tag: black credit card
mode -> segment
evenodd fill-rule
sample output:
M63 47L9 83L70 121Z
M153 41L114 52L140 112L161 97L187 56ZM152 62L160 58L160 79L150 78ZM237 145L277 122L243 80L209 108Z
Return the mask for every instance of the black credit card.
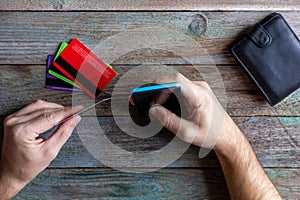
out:
M150 121L149 114L149 110L153 104L159 104L171 111L180 117L181 115L181 111L180 107L182 99L181 92L180 84L177 82L171 82L173 83L159 84L149 85L136 88L132 90L131 95L130 102L133 107L131 110L131 116L136 115L144 120L143 125L147 125ZM140 122L136 124L142 125Z

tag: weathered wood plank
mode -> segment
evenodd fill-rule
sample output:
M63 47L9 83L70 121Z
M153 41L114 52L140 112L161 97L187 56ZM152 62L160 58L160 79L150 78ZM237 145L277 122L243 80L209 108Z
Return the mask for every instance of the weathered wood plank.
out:
M261 163L265 167L300 167L300 150L299 146L300 136L300 117L233 117L234 120L245 134L248 138ZM79 127L80 135L92 135L99 132L99 126L103 129L110 141L121 148L131 152L139 151L144 152L153 151L161 148L169 143L175 135L165 130L150 138L141 139L130 136L120 130L115 124L113 119L109 117L104 117L98 118L99 124L89 118L84 117ZM103 164L95 159L87 150L83 144L77 132L75 132L70 139L62 149L57 158L50 165L51 168L98 167L103 167ZM219 167L219 164L216 157L212 151L206 158L200 159L198 157L199 147L191 146L178 160L172 163L169 167ZM98 151L110 153L110 149L103 147ZM175 152L168 152L167 158L172 156ZM121 153L119 159L125 159ZM101 141L94 140L96 145ZM157 162L153 159L153 163Z
M218 66L217 68L206 66L196 66L200 71L200 75L205 76L206 79L216 91L221 91L217 88L223 80L226 93L227 103L227 110L231 116L253 116L260 115L283 116L300 116L300 89L298 90L281 103L272 108L263 98L244 72L237 66ZM22 65L18 66L12 65L2 65L0 68L0 93L2 105L0 108L0 115L4 116L16 110L37 99L41 99L58 103L65 105L72 105L72 94L69 92L45 89L45 65L38 66L30 65ZM113 89L118 79L129 70L135 66L121 66L118 65L113 67L119 74L117 78L106 88L104 93L99 96L99 100L112 94ZM177 70L193 80L199 80L199 74L194 67L188 66L168 66ZM103 103L97 107L97 114L100 116L112 116L110 103ZM76 100L86 105L91 104L91 99L86 95L82 93L76 93ZM226 98L220 97L221 100ZM220 80L221 75L222 80Z
M229 196L224 178L220 168L214 169L162 169L155 172L140 174L125 173L108 169L48 169L43 172L31 183L23 189L16 199L81 199L85 198L102 199L110 198L119 199L229 199ZM299 182L300 173L300 169L265 169L284 199L300 199L300 180Z
M18 0L6 1L2 0L0 3L0 10L98 10L102 11L113 10L141 10L145 11L160 10L188 10L186 11L195 10L224 10L222 11L242 10L299 10L300 4L298 0L290 1L275 0L271 1L265 0L243 0L221 0L223 1L215 0L207 0L203 1L191 0L166 0L162 1L156 0L149 1L129 0L125 0L121 1L115 0L90 1L86 0L78 1L72 0L68 0L64 1L60 0L48 1L44 0L34 1Z
M208 60L202 57L201 52L207 52L216 64L235 64L234 60L230 54L228 48L230 44L234 41L236 37L270 13L271 12L203 12L208 21L208 27L206 33L198 36L191 31L190 24L194 19L198 19L200 23L205 21L199 14L199 12L0 12L0 19L1 23L0 30L0 64L44 64L47 54L54 53L56 49L61 41L67 41L73 38L78 37L84 44L93 49L101 42L118 33L132 30L143 27L157 27L170 28L177 31L182 34L186 34L197 41L205 51L199 51L189 45L181 46L181 51L190 54L189 59L199 64L207 64ZM126 54L115 60L114 64L137 64L146 63L179 64L185 64L187 61L174 54L174 52L136 49L136 51L128 52L130 48L127 45L124 50ZM300 16L295 12L282 12L287 20L294 29L297 35L300 35ZM142 30L134 36L138 43L141 38L152 44L160 38L146 37ZM172 31L168 37L174 44L182 42L178 34ZM111 51L111 55L116 55L120 50L115 47L106 49ZM133 35L118 40L122 43L128 40L132 40ZM148 48L154 48L150 44ZM198 33L204 30L200 29Z
M300 118L294 118L290 117L282 118L255 118L257 117L249 118L238 117L240 118L233 118L239 126L244 132L249 139L259 159L264 167L295 167L299 166L300 162L298 158L300 155L299 140L300 142L299 130ZM98 132L100 126L109 139L115 144L121 148L131 152L142 151L151 151L162 148L172 140L174 134L164 131L153 137L145 139L134 138L121 131L111 118L100 118L99 124L84 117L79 128L81 137L84 136L94 135ZM170 166L179 167L183 166L187 167L202 166L218 166L218 165L213 154L202 160L197 159L199 148L191 147L180 159ZM111 149L100 148L98 151L110 153ZM95 144L101 142L96 139ZM171 157L174 152L169 152ZM121 159L123 154L119 154Z
M16 199L28 198L33 199L74 199L92 198L103 199L107 198L124 199L200 199L206 198L219 199L229 199L225 182L222 173L219 169L205 169L201 170L191 169L165 169L150 173L142 174L138 174L124 173L108 169L84 169L80 170L74 169L69 170L46 170L21 192ZM218 192L213 192L217 189Z

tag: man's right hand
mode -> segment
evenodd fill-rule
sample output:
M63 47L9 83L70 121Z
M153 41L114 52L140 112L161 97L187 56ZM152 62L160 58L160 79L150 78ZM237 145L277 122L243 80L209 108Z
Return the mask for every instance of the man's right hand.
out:
M229 117L220 104L207 83L203 81L191 81L189 80L179 73L177 73L169 77L163 77L156 80L155 82L159 84L173 82L179 82L181 87L181 91L184 99L184 103L189 113L188 119L183 119L158 104L154 104L150 109L150 113L154 116L168 129L174 133L185 142L192 143L198 147L212 148L216 143L216 147L221 148L225 145L225 139L222 133L225 127L226 121L232 123Z

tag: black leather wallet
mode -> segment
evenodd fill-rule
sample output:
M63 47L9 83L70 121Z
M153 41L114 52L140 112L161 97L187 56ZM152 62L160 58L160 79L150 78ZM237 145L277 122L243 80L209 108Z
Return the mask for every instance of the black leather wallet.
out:
M235 58L254 82L270 105L274 105L280 102L294 91L300 87L300 44L299 40L282 15L278 13L273 13L259 23L254 26L242 39L234 43L232 47L230 48L231 52Z

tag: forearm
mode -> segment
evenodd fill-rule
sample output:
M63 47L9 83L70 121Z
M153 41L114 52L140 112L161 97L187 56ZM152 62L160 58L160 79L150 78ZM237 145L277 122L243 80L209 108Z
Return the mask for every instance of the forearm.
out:
M215 149L216 154L220 161L229 191L232 199L281 199L280 195L261 166L252 148L247 139L240 130L231 119L228 115L227 124L228 124L225 128L223 133L222 138L223 145L218 145Z

